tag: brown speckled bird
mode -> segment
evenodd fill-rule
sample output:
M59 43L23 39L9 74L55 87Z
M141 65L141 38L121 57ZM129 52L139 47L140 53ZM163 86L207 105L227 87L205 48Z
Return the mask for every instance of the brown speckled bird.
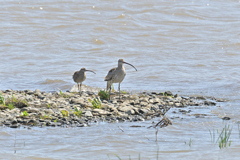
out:
M110 70L105 78L105 81L107 81L107 90L110 89L109 92L109 96L111 93L111 87L113 83L119 83L119 88L118 86L119 92L119 100L120 98L120 84L123 80L125 77L126 73L125 69L123 65L124 63L129 65L132 66L137 72L137 69L131 64L126 62L122 59L119 59L118 62L118 67L113 68ZM109 98L110 100L110 95Z
M76 71L73 76L74 83L75 82L76 82L78 86L79 93L81 94L81 87L82 83L86 78L86 73L84 72L88 71L92 72L96 74L95 72L90 70L86 70L85 68L81 68L81 70L80 71ZM80 88L79 86L80 84Z

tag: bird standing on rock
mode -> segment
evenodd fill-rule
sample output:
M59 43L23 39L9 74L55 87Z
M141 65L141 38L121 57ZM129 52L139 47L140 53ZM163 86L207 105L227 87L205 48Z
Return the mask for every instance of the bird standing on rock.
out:
M113 68L110 70L105 78L105 81L107 81L107 90L110 89L109 92L109 98L110 100L111 88L112 84L115 83L119 83L119 88L118 86L119 92L119 100L120 98L120 84L123 80L124 79L126 74L125 69L123 65L124 63L129 65L132 66L137 72L137 69L131 64L126 62L122 59L119 59L118 62L118 67Z
M93 72L95 75L96 73L95 72L90 70L86 70L85 68L81 68L81 70L80 71L76 71L73 76L74 83L75 82L76 82L78 86L78 89L81 96L81 87L82 83L86 78L86 72L85 74L86 71ZM80 85L80 91L79 88L79 83Z

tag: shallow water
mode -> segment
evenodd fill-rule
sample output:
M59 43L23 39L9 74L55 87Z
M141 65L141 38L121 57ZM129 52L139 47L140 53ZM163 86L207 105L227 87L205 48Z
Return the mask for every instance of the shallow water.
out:
M226 103L218 104L222 107L215 107L199 111L207 114L211 113L215 116L208 118L191 118L182 125L182 119L174 119L174 125L163 129L162 136L159 140L159 157L167 156L173 159L177 157L182 159L199 156L208 159L219 159L236 155L239 150L239 138L233 138L232 146L223 152L208 142L202 142L201 135L205 135L209 139L209 132L205 126L210 124L210 128L222 128L222 120L216 117L228 116L232 118L228 123L234 127L234 134L238 135L237 124L239 120L240 61L240 42L239 38L240 28L240 5L239 1L186 1L182 2L172 1L111 1L105 0L89 1L64 0L60 1L0 1L0 34L1 38L0 49L1 62L0 67L0 90L8 89L21 90L29 89L33 90L38 89L46 91L69 90L75 85L72 79L72 74L83 67L93 70L98 74L88 73L84 84L93 87L105 88L106 84L103 80L109 70L117 65L117 60L121 58L135 66L138 70L137 72L129 66L125 66L127 75L121 85L121 89L125 90L144 91L142 90L163 92L169 90L180 95L196 95L214 96L229 99ZM105 155L115 153L123 157L129 155L137 157L139 153L153 160L157 151L157 146L154 140L154 132L143 128L130 128L128 132L121 133L117 126L129 127L130 123L122 124L100 124L89 128L61 129L57 128L28 130L22 129L15 130L3 128L1 134L7 135L8 139L1 139L4 150L0 152L14 158L20 156L31 159L48 156L57 159L64 157L76 159L75 155L83 158L100 156L104 159L109 158ZM20 148L14 155L12 147L15 131L19 141ZM189 147L183 141L189 141L192 135L193 146ZM25 138L31 141L23 147L22 145ZM66 134L79 140L79 144L72 138L65 138ZM144 135L150 135L150 140L144 139ZM45 155L51 148L53 153L49 155ZM141 122L141 126L151 122ZM58 140L55 144L49 140ZM100 136L96 131L102 131ZM194 125L191 125L190 121L194 121ZM65 134L56 134L61 131ZM38 150L32 150L40 146ZM47 140L42 142L43 137ZM30 147L29 151L24 149ZM175 116L170 113L170 117ZM139 139L143 139L140 144ZM98 138L100 142L96 143Z

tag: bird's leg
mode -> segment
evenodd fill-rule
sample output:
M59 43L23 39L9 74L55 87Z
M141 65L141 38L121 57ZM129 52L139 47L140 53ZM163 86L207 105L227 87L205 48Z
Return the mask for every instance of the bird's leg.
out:
M120 99L120 82L119 85L119 89L118 87L119 91L119 101Z
M82 83L80 83L80 92L79 93L81 97L81 89Z
M79 83L77 83L78 90L79 92Z
M109 100L110 102L111 92L111 87L110 85L109 96Z

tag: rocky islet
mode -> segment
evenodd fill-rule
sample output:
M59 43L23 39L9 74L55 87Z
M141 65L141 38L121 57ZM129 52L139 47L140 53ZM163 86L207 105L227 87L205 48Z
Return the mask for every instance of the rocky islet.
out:
M79 93L73 92L42 92L37 89L34 91L28 90L22 91L6 90L2 91L2 95L6 101L6 105L1 104L0 107L1 110L0 115L0 126L7 126L13 128L17 128L21 126L36 126L40 127L47 126L62 126L83 127L88 126L92 123L101 122L101 121L110 122L139 121L150 120L156 117L162 116L171 108L180 108L178 112L185 112L180 109L189 106L215 106L217 102L222 102L222 99L216 99L213 97L208 98L201 96L181 97L177 94L173 95L169 90L163 93L151 92L144 92L136 94L122 94L121 100L119 100L117 95L111 97L111 101L101 100L101 108L94 108L91 102L93 99L98 97L97 93L86 91L80 97ZM13 109L9 109L7 105L12 103L14 107Z

